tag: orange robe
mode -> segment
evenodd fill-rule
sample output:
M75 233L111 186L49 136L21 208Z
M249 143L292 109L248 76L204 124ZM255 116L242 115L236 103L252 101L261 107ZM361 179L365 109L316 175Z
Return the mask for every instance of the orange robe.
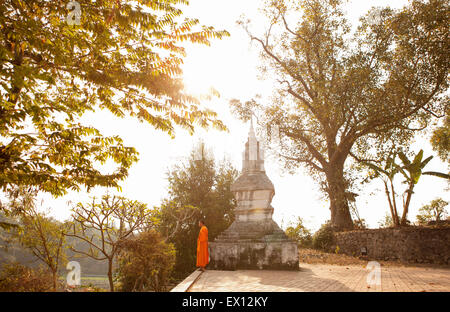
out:
M208 230L206 226L202 226L200 230L197 242L197 259L196 266L199 267L205 267L209 262L208 240Z

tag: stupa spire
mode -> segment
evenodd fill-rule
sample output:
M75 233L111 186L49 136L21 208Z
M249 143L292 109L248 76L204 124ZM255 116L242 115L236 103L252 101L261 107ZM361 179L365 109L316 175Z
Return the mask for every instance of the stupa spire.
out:
M248 139L245 145L245 150L243 154L243 164L242 171L264 171L264 152L262 146L256 137L253 124L253 119L250 119L250 125L248 135Z
M256 138L254 130L253 121L253 117L251 117L250 120L249 136L250 139L250 137L254 137Z

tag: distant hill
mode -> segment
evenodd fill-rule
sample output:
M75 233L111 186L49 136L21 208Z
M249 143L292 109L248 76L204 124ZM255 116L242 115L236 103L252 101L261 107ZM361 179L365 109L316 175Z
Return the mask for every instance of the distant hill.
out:
M38 267L43 263L33 255L30 251L15 242L11 241L10 236L8 232L0 228L0 266L6 263L18 262L31 267ZM85 275L107 275L107 265L106 261L98 261L88 257L81 255L70 250L66 250L68 261L77 261L80 263L82 276ZM86 252L89 250L88 243L76 238L71 237L67 237L67 243L76 249ZM60 270L61 275L65 275L67 271L64 265Z

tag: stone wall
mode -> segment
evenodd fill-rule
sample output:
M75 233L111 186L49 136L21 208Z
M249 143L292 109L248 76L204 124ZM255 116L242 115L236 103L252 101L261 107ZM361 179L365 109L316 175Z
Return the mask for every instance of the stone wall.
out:
M399 260L403 262L430 263L450 265L450 227L440 228L414 227L406 227L399 229L377 229L359 230L334 233L334 242L333 251L338 245L339 249L339 253L355 256L361 256L361 247L366 247L368 258L378 260Z

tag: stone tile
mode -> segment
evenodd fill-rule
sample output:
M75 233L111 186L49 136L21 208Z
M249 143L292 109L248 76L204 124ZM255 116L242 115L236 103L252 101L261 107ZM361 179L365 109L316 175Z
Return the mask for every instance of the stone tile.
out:
M259 292L263 291L274 292L349 292L353 291L362 292L390 292L411 291L415 292L428 291L439 291L450 292L450 269L441 269L410 267L381 267L381 285L367 285L368 270L363 266L338 266L323 264L306 264L302 263L300 271L239 270L235 271L224 271L208 270L202 274L190 288L189 291L196 292L215 292L219 291L230 292Z

